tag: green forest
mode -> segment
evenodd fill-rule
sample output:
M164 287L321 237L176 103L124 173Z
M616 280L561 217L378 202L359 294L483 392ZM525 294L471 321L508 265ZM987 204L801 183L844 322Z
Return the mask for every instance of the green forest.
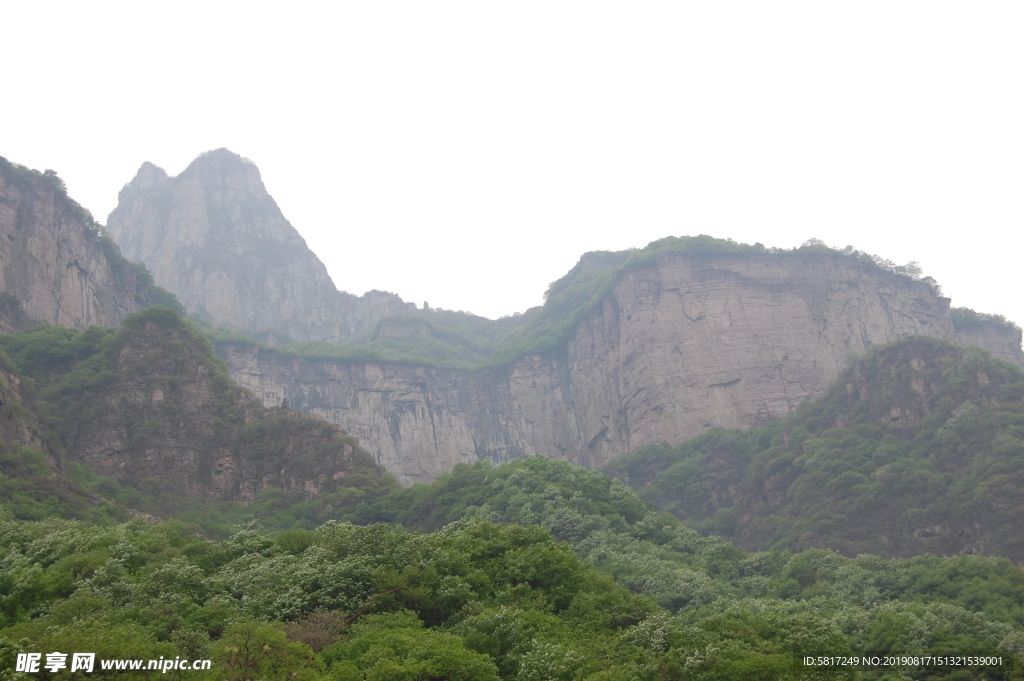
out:
M231 382L204 331L169 308L153 308L129 317L120 329L76 331L45 325L0 340L0 680L120 675L125 671L18 673L13 668L18 654L87 651L102 659L211 659L210 671L168 671L173 678L262 679L492 679L588 681L638 679L1024 679L1024 574L1017 565L1023 383L1021 371L978 350L921 338L904 340L856 359L828 392L780 422L745 431L714 431L678 448L650 447L622 456L600 472L541 457L459 466L431 483L403 488L349 437L322 421L283 408L265 409ZM282 480L245 499L237 493L187 495L146 469L127 466L104 474L80 458L99 427L125 435L124 445L136 459L182 432L197 434L196 456L204 461L207 440L246 459L254 480ZM995 665L807 666L804 656L909 655L994 657ZM904 522L886 536L906 538L903 545L878 543L872 512ZM960 542L986 541L983 551L943 549L945 525ZM964 535L953 520L976 513L982 534ZM290 476L323 481L317 495L285 484ZM315 473L340 467L346 475L332 481ZM162 399L131 402L131 395L152 395L158 386ZM913 534L918 526L941 529L931 538ZM108 422L113 403L121 405L119 422ZM758 480L773 480L773 494L757 487ZM165 673L142 670L130 674L148 679Z
M1019 659L1024 650L1024 574L1007 559L987 557L888 559L867 555L851 559L830 550L747 552L718 537L707 537L644 504L629 488L594 471L537 457L496 467L483 463L460 467L432 484L402 490L365 511L390 522L351 523L331 521L316 528L267 531L254 522L216 543L179 521L106 524L57 519L21 521L7 517L0 525L0 657L24 651L87 650L108 657L213 659L213 677L235 679L548 679L1023 678ZM865 652L1002 656L1002 666L965 668L819 669L800 664L805 655L851 655Z

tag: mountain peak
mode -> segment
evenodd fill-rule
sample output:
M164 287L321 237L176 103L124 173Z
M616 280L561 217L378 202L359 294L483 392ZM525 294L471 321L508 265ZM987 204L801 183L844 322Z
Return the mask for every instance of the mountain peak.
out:
M109 216L107 229L129 258L149 264L155 280L167 289L178 293L187 310L215 323L249 333L274 328L297 340L345 341L370 328L382 317L404 311L407 306L396 296L389 296L385 306L372 306L338 292L325 267L282 213L265 187L256 164L224 147L200 154L181 174L172 178L151 163L143 164L135 179L120 193L118 206Z
M163 169L148 161L141 165L134 178L129 182L125 184L118 196L119 202L124 195L144 190L147 188L165 183L168 179L168 175Z

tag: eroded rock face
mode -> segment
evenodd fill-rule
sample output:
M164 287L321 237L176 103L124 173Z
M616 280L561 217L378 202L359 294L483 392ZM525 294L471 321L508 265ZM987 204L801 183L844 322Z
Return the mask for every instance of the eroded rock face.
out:
M627 274L600 307L579 325L563 351L527 357L502 370L459 371L395 365L306 361L240 345L223 344L217 351L227 360L233 379L272 406L287 398L291 406L341 425L405 484L429 480L459 463L485 458L500 461L539 453L594 468L632 448L664 441L675 444L715 427L746 427L786 415L808 397L821 396L851 355L911 334L983 343L988 349L1012 359L1012 342L998 334L968 339L955 336L947 299L937 297L926 284L888 275L841 256L779 254L760 257L664 257L651 266Z
M334 422L352 434L405 484L430 480L459 463L485 458L497 461L539 453L593 467L635 447L663 441L675 444L715 427L746 427L786 415L805 399L821 395L852 354L907 336L922 335L981 345L1001 358L1024 364L1019 332L995 326L956 332L949 311L949 299L937 297L930 287L837 254L798 252L759 255L667 256L626 274L598 309L578 325L566 346L557 352L527 357L502 370L459 371L410 366L297 360L244 345L221 345L235 381L255 392L267 407L283 403ZM324 267L268 196L255 166L225 149L203 155L175 179L148 163L123 191L108 226L128 256L148 264L158 283L177 294L187 309L222 324L253 333L272 328L276 334L261 336L268 346L285 337L341 343L374 328L381 320L412 308L393 295L373 291L360 299L336 291ZM375 333L401 339L426 333L423 326L384 323Z
M59 186L59 180L14 167L0 157L0 333L12 333L44 322L82 330L91 325L116 326L129 314L139 309L136 271L125 263L112 262L99 239L99 232L85 221Z
M984 348L997 358L1024 366L1024 350L1022 350L1022 330L1006 325L989 322L981 322L957 329L952 340L955 344L963 346L975 345Z
M119 204L109 217L107 228L129 259L144 262L152 272L156 283L177 295L187 311L203 316L214 323L252 333L272 329L298 341L311 340L341 343L372 327L378 320L416 307L391 294L373 290L361 297L337 291L322 262L313 254L267 192L255 165L225 149L204 153L176 178L150 163L144 163L133 180L119 192Z

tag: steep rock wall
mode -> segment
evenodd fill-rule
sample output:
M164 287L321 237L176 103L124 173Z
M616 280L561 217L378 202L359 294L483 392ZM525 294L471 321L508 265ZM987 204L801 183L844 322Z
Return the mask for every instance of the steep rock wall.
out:
M405 484L429 480L459 463L485 458L497 461L539 453L596 468L613 456L645 444L666 441L675 444L714 427L745 427L787 414L804 399L821 395L852 354L911 334L965 341L955 336L947 299L937 297L927 285L883 272L839 255L774 254L756 257L662 257L650 266L626 273L600 307L579 325L563 351L523 358L505 370L460 371L398 365L308 361L240 345L222 344L217 351L226 359L233 379L272 406L287 398L291 406L341 425ZM1012 342L997 334L986 342L1005 353Z
M145 301L137 281L137 271L129 265L111 259L99 232L86 213L68 198L55 174L46 175L15 166L0 157L0 333L12 333L40 323L47 323L81 329L91 325L116 326L130 313L139 309ZM116 249L111 242L106 247Z
M325 267L283 215L264 186L257 166L224 148L201 155L181 174L173 178L151 163L143 163L135 178L120 191L118 207L110 214L107 227L128 258L143 262L152 271L156 283L177 295L187 311L197 313L215 323L251 333L273 329L299 341L312 340L339 343L358 335L386 316L402 313L411 307L395 295L374 290L360 297L337 291Z
M957 345L966 346L973 345L984 348L997 358L1024 366L1024 350L1022 350L1022 330L1011 325L989 322L985 322L957 327L952 341Z

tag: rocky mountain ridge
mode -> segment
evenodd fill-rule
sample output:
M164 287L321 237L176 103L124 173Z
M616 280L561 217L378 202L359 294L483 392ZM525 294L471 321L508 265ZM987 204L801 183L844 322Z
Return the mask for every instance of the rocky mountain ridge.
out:
M959 342L983 342L1001 357L1021 364L1020 329L984 322L958 332L949 313L949 300L938 296L930 285L871 268L851 258L825 253L787 255L690 257L667 255L623 276L597 308L576 327L563 349L526 356L508 366L468 371L401 364L305 359L246 344L220 343L217 351L226 359L233 379L271 405L282 402L343 426L405 484L430 480L456 464L485 458L497 462L538 453L594 468L614 456L657 441L677 444L715 427L744 428L786 416L805 399L822 395L853 354L908 336L944 338Z
M187 311L218 325L256 335L272 344L285 340L342 343L370 329L379 319L415 308L395 295L374 290L360 297L337 291L323 264L287 220L265 188L256 165L224 148L201 155L176 178L147 161L119 194L118 207L109 215L107 227L128 258L148 264L157 283L176 294Z
M267 194L254 165L224 149L202 155L175 179L148 163L123 191L108 226L127 254L152 268L156 280L177 294L188 309L236 330L274 329L273 337L352 343L362 333L362 347L391 349L378 357L342 351L308 355L231 341L217 343L234 379L271 407L284 403L337 424L352 434L404 484L430 480L458 463L484 459L502 461L538 453L594 468L635 447L662 441L676 444L714 427L747 427L785 416L807 398L822 395L852 354L914 334L982 346L1004 359L1024 364L1019 328L987 322L955 326L948 300L906 268L883 267L855 251L837 252L814 241L806 248L786 252L702 237L661 240L638 252L587 254L568 275L554 284L547 302L495 333L474 336L497 360L476 370L459 370L460 361L432 363L430 357L481 357L454 335L450 343L431 330L440 317L392 297L358 307L335 290L324 268Z
M660 240L642 251L589 254L553 287L545 306L516 319L496 321L418 309L392 295L371 293L359 299L336 292L325 269L268 195L253 164L223 149L203 155L175 179L148 163L122 192L109 226L131 257L145 257L159 280L170 281L193 312L263 336L264 346L249 341L218 341L217 348L227 362L232 380L253 391L264 407L289 406L327 420L357 437L376 460L406 484L428 481L460 462L498 461L539 454L597 468L614 456L657 441L677 444L717 426L746 428L790 414L804 399L822 395L853 353L913 335L977 344L1001 358L1024 365L1020 329L987 317L961 323L929 282L881 266L849 249L840 253L821 244L786 252L702 237ZM91 218L41 220L50 214L23 200L4 214L14 233L30 224L32 231L58 236L22 240L43 250L34 259L63 255L17 280L30 283L16 290L9 287L14 312L40 308L34 301L51 287L71 292L50 297L50 308L73 301L83 313L19 318L8 327L46 321L76 328L93 323L110 326L163 290L139 285L147 271L124 260ZM368 339L386 352L371 358L359 345L324 346L328 351L304 355L268 347L288 339ZM65 194L53 193L52 180L39 173L31 176L33 189L70 216L81 215ZM474 370L430 361L423 348L456 353L451 357L500 358ZM0 253L6 273L27 271L23 251ZM75 278L71 255L94 254L91 276ZM355 352L337 359L330 348ZM71 235L61 236L46 225L58 225ZM135 283L105 291L110 282Z

